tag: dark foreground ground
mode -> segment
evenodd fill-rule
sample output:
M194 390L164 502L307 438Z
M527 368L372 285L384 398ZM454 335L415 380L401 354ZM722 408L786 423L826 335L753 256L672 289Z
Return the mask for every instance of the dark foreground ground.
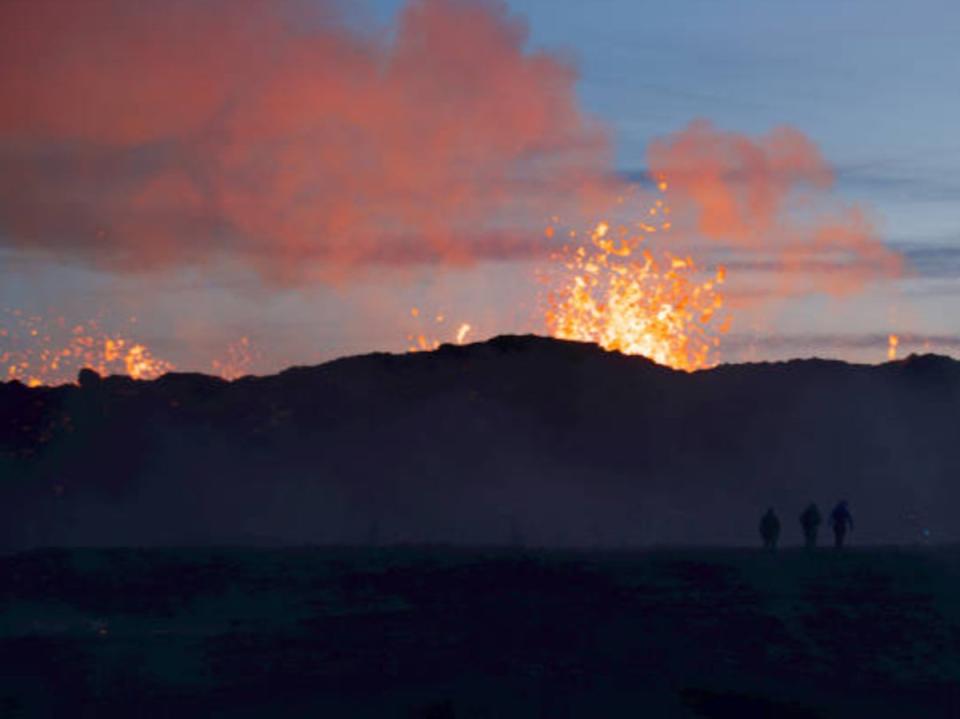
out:
M476 550L423 547L378 549L47 550L0 557L0 717L434 717L889 717L960 717L960 548L822 550L812 554L792 549L773 555L747 550L590 551Z

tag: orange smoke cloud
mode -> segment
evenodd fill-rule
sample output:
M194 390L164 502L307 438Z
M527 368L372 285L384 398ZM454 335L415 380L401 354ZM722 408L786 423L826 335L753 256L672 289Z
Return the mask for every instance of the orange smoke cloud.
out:
M605 182L610 159L606 134L577 108L572 69L552 55L526 50L527 29L497 0L410 0L391 33L367 34L340 13L334 0L205 0L160 0L132 3L125 0L34 0L0 4L0 215L0 241L33 251L64 254L111 267L144 269L202 263L225 256L248 264L273 281L295 281L338 274L364 264L421 261L464 262L476 257L529 255L539 238L519 242L510 231L543 216L557 203L587 202Z
M755 262L774 272L780 294L822 291L840 295L860 290L867 281L899 275L902 270L902 258L884 246L866 214L860 208L844 204L831 195L835 176L813 142L799 131L785 126L756 139L735 133L719 131L708 122L699 119L680 132L651 143L648 154L652 177L668 182L674 214L674 232L684 238L699 237L748 256L745 263Z

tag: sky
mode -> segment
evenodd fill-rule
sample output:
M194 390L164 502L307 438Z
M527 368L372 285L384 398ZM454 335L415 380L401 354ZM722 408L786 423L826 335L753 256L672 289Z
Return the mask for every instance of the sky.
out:
M654 196L651 171L677 174L665 198L676 205L674 234L654 242L657 250L695 256L700 267L728 264L724 292L731 325L712 357L729 362L819 355L873 363L886 359L889 333L901 336L900 350L958 354L957 274L960 270L960 222L957 218L960 97L952 90L954 69L960 66L960 9L947 2L838 1L822 2L571 0L374 0L336 5L325 0L139 3L134 9L115 0L90 0L81 14L72 2L13 0L0 10L0 189L0 300L9 328L20 322L13 310L70 325L95 320L184 369L209 371L246 337L244 368L259 373L366 351L404 351L417 333L448 342L466 322L473 340L507 332L545 332L543 274L559 244L544 234L545 227L589 229L598 219L641 217ZM826 238L841 245L845 266L823 265ZM630 183L640 182L642 199L608 208ZM735 217L709 204L725 191L734 199ZM21 331L16 343L0 335L0 356L31 342ZM711 186L704 186L701 164L719 166Z

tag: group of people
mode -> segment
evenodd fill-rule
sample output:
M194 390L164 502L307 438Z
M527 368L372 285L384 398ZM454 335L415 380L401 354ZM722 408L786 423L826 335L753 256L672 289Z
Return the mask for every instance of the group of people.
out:
M853 530L853 519L846 500L842 500L838 503L829 516L829 521L834 534L834 545L837 549L842 547L848 530ZM806 548L816 547L818 530L822 522L820 511L815 503L811 503L800 515L799 519L804 535ZM778 543L781 527L779 519L771 506L762 517L759 527L764 546L769 549L775 549Z

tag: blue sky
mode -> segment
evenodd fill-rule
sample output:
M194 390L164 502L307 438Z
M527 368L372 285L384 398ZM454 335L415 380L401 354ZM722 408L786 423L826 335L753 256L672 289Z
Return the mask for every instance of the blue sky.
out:
M618 167L627 171L643 167L646 146L651 138L678 130L695 117L706 117L722 128L757 134L781 124L793 125L815 140L837 172L842 192L871 203L891 242L960 243L960 228L954 207L960 196L960 133L960 95L953 89L960 66L960 6L949 2L906 3L883 0L784 2L681 0L674 2L639 2L628 0L510 0L509 6L527 19L533 44L570 55L580 72L579 91L585 106L615 128ZM390 16L402 3L377 3L383 18Z
M532 46L567 56L579 73L578 91L583 107L613 129L617 169L629 174L644 170L646 144L703 116L722 129L754 134L787 123L813 138L837 172L839 193L868 207L886 243L904 253L914 270L910 277L844 300L812 297L746 314L737 321L724 358L729 361L820 354L874 362L884 358L887 331L918 338L905 348L952 352L960 331L957 278L960 273L960 134L960 95L955 88L960 62L960 6L950 2L724 0L676 0L656 3L627 0L509 0L509 8L527 21ZM281 291L263 289L253 277L193 269L146 283L68 264L28 259L6 250L0 257L0 303L40 311L62 306L107 306L119 316L135 315L151 343L186 368L207 369L199 359L239 334L251 335L262 348L261 371L294 361L313 362L352 352L405 349L407 333L420 329L407 315L413 305L472 323L480 337L501 332L537 330L536 291L528 291L531 268L521 263L490 263L440 274L428 267L408 271L388 302L365 291L389 281L375 275L350 286L320 286ZM400 0L370 0L369 11L385 27L403 4Z

